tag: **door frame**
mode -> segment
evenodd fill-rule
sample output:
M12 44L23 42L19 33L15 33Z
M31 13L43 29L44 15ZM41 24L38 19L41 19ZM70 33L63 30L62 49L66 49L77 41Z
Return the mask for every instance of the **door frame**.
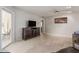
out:
M1 33L2 26L1 21L2 23L1 19L2 21L1 10L4 10L12 14L11 25L11 38L12 40L10 44L14 42L15 41L14 37L15 38L14 34L15 32L15 20L14 22L15 18L15 13L10 9L6 7L1 7L0 10L0 29L1 27L0 32ZM2 46L2 40L1 35L3 34L0 34L0 49L3 49L1 48ZM3 48L6 48L9 44L5 47Z

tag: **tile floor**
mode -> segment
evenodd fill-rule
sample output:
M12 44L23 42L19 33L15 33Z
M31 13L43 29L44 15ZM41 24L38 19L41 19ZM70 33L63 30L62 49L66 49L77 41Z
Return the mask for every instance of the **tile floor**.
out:
M61 37L55 37L46 35L42 35L31 39L18 41L12 44L5 49L8 51L14 53L48 53L55 52L63 48L65 48L71 46L72 46L72 39L71 38Z

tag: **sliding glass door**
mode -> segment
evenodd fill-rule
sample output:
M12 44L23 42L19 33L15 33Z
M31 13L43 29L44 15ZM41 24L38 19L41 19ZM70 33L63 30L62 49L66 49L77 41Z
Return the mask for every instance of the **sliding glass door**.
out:
M8 11L4 9L2 9L1 12L1 48L4 48L12 42L11 36L12 37L11 35L12 31L11 32L12 28L12 23L11 22L12 18L12 14Z

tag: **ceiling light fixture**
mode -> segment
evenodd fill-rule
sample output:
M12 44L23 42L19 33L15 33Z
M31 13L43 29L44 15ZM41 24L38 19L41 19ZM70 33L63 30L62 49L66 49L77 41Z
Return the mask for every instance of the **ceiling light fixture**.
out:
M67 9L70 9L72 7L70 6L66 6Z

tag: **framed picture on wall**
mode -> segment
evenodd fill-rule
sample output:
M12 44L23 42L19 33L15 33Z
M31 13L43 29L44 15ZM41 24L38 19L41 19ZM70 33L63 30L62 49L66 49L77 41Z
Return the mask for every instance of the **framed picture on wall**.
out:
M54 23L67 23L67 17L59 17L61 18L56 18L54 19Z

